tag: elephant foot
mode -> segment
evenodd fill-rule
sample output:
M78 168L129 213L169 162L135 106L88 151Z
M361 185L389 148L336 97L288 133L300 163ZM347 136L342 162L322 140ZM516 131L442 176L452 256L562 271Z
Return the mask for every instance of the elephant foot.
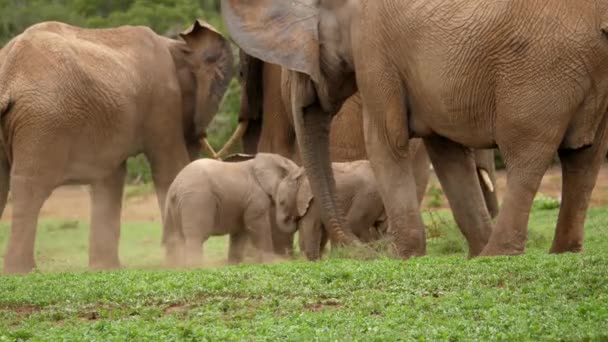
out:
M524 246L503 245L488 243L479 255L480 256L516 256L524 254Z
M95 270L115 270L121 268L121 266L120 262L118 258L92 258L89 262L89 268Z
M7 256L4 263L4 274L26 274L32 272L36 268L36 264L33 258L29 258L20 260L15 260Z
M572 253L580 253L582 250L582 242L577 240L575 241L555 241L550 249L549 253L553 254Z

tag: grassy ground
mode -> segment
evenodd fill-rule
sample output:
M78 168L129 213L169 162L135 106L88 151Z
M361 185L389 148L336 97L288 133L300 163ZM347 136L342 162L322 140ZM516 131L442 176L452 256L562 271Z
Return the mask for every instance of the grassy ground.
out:
M158 268L163 264L159 225L151 223L124 223L121 242L121 257L128 270L95 274L86 271L88 225L73 221L46 220L41 223L37 243L39 266L44 273L0 278L0 340L202 340L429 340L608 340L608 208L592 208L587 219L585 253L556 256L547 254L557 214L556 209L540 210L551 205L539 205L532 216L527 254L521 257L466 260L463 242L447 212L427 214L429 256L404 262L385 257L369 261L346 260L336 255L321 262L311 263L299 260L269 265L247 265L192 271L166 271ZM205 250L210 265L215 265L225 259L225 239L219 238L206 243ZM0 227L0 246L6 243L8 227L4 222ZM65 274L48 271L73 271Z

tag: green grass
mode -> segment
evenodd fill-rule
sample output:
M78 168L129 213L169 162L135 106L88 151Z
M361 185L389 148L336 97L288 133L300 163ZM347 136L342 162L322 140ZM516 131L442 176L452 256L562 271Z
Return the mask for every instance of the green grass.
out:
M299 260L269 265L249 265L188 271L169 271L158 269L163 264L159 225L151 223L125 223L122 230L121 257L128 269L116 272L86 273L87 225L76 222L45 221L41 223L37 243L39 266L44 273L0 277L0 340L96 340L103 341L160 340L375 340L379 341L396 340L497 340L608 341L608 209L592 209L587 218L585 250L583 254L550 255L546 253L551 241L557 210L536 210L531 220L527 254L520 257L481 258L466 261L464 244L448 213L442 212L425 215L429 234L427 257L411 259L405 262L384 257L369 261L348 260L337 256L314 263ZM225 238L217 238L205 244L205 255L213 261L225 260ZM5 223L0 229L0 245L6 244L7 228ZM47 272L73 270L69 273Z

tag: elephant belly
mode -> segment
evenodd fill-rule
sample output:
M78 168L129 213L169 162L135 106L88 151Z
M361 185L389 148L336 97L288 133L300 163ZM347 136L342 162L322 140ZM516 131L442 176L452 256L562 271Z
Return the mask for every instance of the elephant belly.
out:
M135 133L129 132L124 128L118 131L109 132L105 138L94 136L100 134L91 132L89 136L82 136L73 143L69 145L68 149L67 164L65 168L64 181L79 182L85 183L105 178L117 171L121 165L125 162L128 157L136 154L140 150Z

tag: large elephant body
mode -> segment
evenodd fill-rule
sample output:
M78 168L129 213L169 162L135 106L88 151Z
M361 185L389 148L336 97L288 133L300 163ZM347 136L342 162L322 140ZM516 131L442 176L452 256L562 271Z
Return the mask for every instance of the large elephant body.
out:
M14 207L10 237L4 263L4 272L27 272L35 267L34 244L38 214L43 203L56 186L69 183L91 184L92 208L89 265L94 268L119 267L118 249L121 205L127 157L143 152L151 163L159 204L163 208L166 191L176 175L200 151L200 142L204 140L206 127L214 116L232 75L232 53L228 42L212 26L198 20L178 41L157 35L147 27L124 27L109 29L84 29L56 22L50 22L34 25L8 43L0 52L0 112L2 116L3 167L0 177L2 210L6 201L10 174L10 186Z
M438 1L396 0L307 0L289 2L278 0L222 0L222 13L232 38L247 54L289 70L293 79L289 91L296 135L315 197L321 199L324 221L335 237L349 243L354 240L342 227L342 219L335 197L335 183L332 176L328 134L331 119L345 100L359 90L362 98L366 148L378 182L398 254L404 257L426 254L425 232L415 192L410 138L422 137L458 225L469 244L469 255L514 255L524 251L531 205L541 180L555 153L559 153L563 174L563 198L551 252L579 251L582 247L584 223L590 195L595 183L601 162L608 148L608 0L573 2L569 0L541 1L518 0L496 1L472 0ZM494 148L501 151L507 166L507 190L494 228L485 207L470 148Z
M246 153L266 152L279 154L302 164L295 134L295 129L289 101L289 95L285 93L289 86L288 71L277 65L263 62L241 51L240 57L242 82L241 106L239 120L246 128L243 132L243 148ZM368 159L365 144L363 128L363 112L360 94L356 93L346 100L332 120L329 135L329 149L332 162L348 162ZM477 171L487 208L493 218L498 214L498 203L495 184L495 175L494 156L492 150L479 149L474 152ZM410 148L414 156L413 166L417 198L421 202L426 190L430 174L430 161L421 139L414 139ZM273 234L276 253L287 254L291 253L293 242L293 235L285 233L274 227ZM462 201L468 200L462 197Z

